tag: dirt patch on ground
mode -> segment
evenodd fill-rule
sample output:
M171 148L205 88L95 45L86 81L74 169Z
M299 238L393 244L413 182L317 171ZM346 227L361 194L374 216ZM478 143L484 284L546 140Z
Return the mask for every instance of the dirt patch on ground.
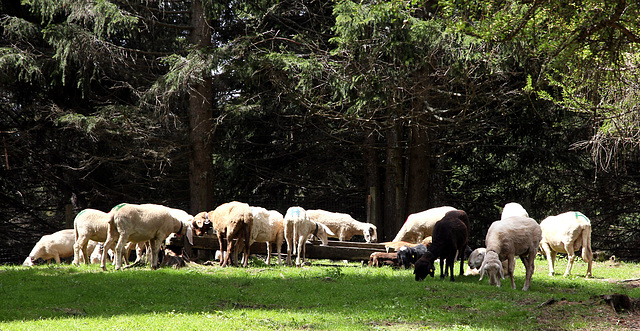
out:
M640 330L640 314L637 312L628 312L618 313L601 298L593 298L590 300L581 302L568 301L563 299L557 300L551 300L538 307L539 312L537 319L541 329L550 330ZM576 324L575 327L566 328L566 320L574 320ZM590 309L589 314L581 313L575 313L585 309ZM588 325L585 327L581 326L584 324Z

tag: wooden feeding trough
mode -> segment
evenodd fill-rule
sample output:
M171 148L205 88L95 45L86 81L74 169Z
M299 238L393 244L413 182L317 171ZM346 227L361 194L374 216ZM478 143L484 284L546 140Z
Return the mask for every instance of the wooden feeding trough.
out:
M328 245L321 245L321 241L312 241L306 243L306 257L313 259L347 260L352 261L360 261L364 260L368 261L370 254L374 252L385 252L384 244L378 243L348 242L329 240ZM210 234L203 236L194 236L192 249L203 250L209 250L214 252L219 249L218 239L215 234ZM251 254L261 254L266 255L266 243L254 243L251 247ZM283 257L286 257L287 247L286 242L283 242L282 249ZM272 243L271 255L276 255L277 251Z

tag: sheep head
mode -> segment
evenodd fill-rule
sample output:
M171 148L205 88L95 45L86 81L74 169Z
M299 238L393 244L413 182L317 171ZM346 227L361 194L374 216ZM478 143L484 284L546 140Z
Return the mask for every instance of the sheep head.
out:
M377 230L376 226L368 224L367 228L363 231L364 238L366 242L370 243L373 242L377 242Z
M488 274L489 280L490 285L501 286L501 279L504 279L504 273L503 269L502 264L497 253L493 251L487 251L485 254L484 260L481 266L480 271L480 280L482 280L485 274Z
M205 212L202 212L197 214L194 218L192 222L192 227L195 235L200 236L204 235L206 232L213 228L213 224L210 219L209 213Z
M486 248L478 248L471 252L469 256L468 263L469 267L473 269L477 269L481 267L483 261L486 253Z
M427 275L434 277L435 271L434 263L435 257L431 252L427 251L421 258L416 261L415 266L414 273L416 281L419 281L425 279Z
M31 256L28 256L23 263L23 266L33 266L34 264Z

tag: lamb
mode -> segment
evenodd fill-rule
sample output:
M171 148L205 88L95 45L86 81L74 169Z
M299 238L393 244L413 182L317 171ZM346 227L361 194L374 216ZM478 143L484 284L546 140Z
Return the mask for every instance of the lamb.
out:
M251 207L251 211L253 216L253 227L251 233L251 237L249 241L249 246L255 242L265 242L267 246L267 257L266 264L270 265L271 249L271 243L275 243L278 256L278 264L282 265L281 256L281 249L284 238L284 222L283 215L277 211L273 210L270 211L261 207Z
M328 245L328 236L335 235L326 225L309 220L306 214L306 210L301 207L290 207L287 211L284 220L284 232L288 247L286 264L291 265L291 254L297 254L296 262L296 266L300 267L306 260L306 249L305 244L308 238L313 235L319 238L323 245Z
M432 235L434 225L443 218L446 213L457 209L447 206L440 207L429 209L425 211L409 215L393 241L395 242L402 241L413 243L418 243L427 237Z
M514 202L509 202L511 203L507 203L504 207L501 215L501 219L504 219L512 216L529 217L529 216L526 210L519 204Z
M516 288L513 274L515 263L515 255L520 256L526 270L525 282L523 287L523 291L527 291L530 286L531 278L534 272L534 264L538 246L542 238L540 227L536 221L528 217L514 216L499 221L493 222L488 231L485 239L486 249L485 256L480 269L480 281L485 275L489 275L489 281L491 285L501 286L500 279L504 279L504 273L502 261L507 260L507 273L511 278L512 289Z
M350 240L355 235L363 235L366 242L369 243L377 241L377 229L375 225L368 223L359 222L352 218L349 214L330 212L322 210L307 210L307 216L311 221L321 223L327 226L335 235L340 241Z
M394 267L398 267L400 265L399 258L397 253L373 252L370 256L368 265L376 267L387 265Z
M61 264L61 258L73 256L74 233L74 229L64 229L51 234L42 236L40 240L35 245L29 255L22 264L25 266L33 266L35 261L41 258L49 262L53 258L57 264Z
M129 241L138 243L149 241L151 256L151 268L155 270L158 266L158 255L160 246L171 233L186 234L188 241L193 244L193 217L184 211L160 205L150 204L139 205L123 203L116 206L109 212L109 229L103 250L107 251L115 245L115 256L114 260L115 270L122 269L122 255L125 244ZM102 254L101 269L106 270L106 260L107 254Z
M548 217L541 222L540 226L542 233L542 239L540 243L540 247L549 262L549 275L553 277L556 252L567 253L568 257L568 263L564 275L565 277L570 275L575 258L575 252L582 247L582 258L588 265L586 277L592 277L591 273L593 258L593 254L591 248L591 226L590 221L585 215L580 212L571 211L555 216Z
M223 267L230 265L230 260L233 252L235 253L236 240L244 240L243 252L244 250L243 263L244 268L248 265L248 259L250 252L250 247L249 243L253 225L253 217L250 206L248 204L236 201L232 201L218 206L215 210L208 212L201 212L194 217L194 222L210 221L214 230L217 232L220 250L223 253L226 246L226 252L220 260L220 265Z
M415 264L418 259L427 252L427 248L424 244L420 244L412 247L408 246L403 246L397 251L397 255L398 263L406 269L410 269L411 265Z
M444 217L435 224L433 231L433 241L429 249L415 264L414 272L416 281L422 280L428 275L434 276L435 271L434 262L436 258L440 258L440 278L444 280L445 276L443 269L445 262L447 270L451 272L450 281L454 281L454 264L458 256L461 256L460 271L460 275L463 275L464 256L468 240L470 225L467 214L461 210L454 210L446 213Z
M73 245L73 253L74 255L73 264L78 265L82 263L90 264L90 260L85 257L91 256L87 253L92 251L87 249L87 245L90 240L101 242L105 242L107 237L108 229L109 225L108 220L108 214L99 210L93 209L85 209L76 215L74 222L74 232L75 242Z

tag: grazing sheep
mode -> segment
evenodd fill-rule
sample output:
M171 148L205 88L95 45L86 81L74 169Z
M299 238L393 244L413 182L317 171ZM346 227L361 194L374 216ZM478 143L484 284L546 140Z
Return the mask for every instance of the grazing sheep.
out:
M501 261L507 260L507 273L511 278L512 289L516 288L513 274L515 263L515 256L519 256L525 266L526 272L525 282L523 287L523 291L527 291L530 287L530 283L534 270L534 264L537 251L541 238L541 232L540 227L536 221L528 217L514 216L499 221L493 222L489 229L485 239L486 247L486 253L480 269L480 280L482 280L485 274L489 275L489 280L491 285L501 286L500 279L504 279L503 263Z
M270 265L271 249L271 243L275 243L278 256L278 264L281 265L281 249L284 238L284 224L283 215L277 211L273 210L270 211L261 207L251 207L251 211L253 216L253 227L251 233L251 237L249 241L249 246L255 242L265 242L267 246L267 257L266 264Z
M585 277L592 277L591 273L593 258L591 247L591 226L590 221L583 213L571 211L555 216L548 217L541 222L540 226L542 233L542 239L540 243L540 248L546 256L549 263L549 276L554 275L555 259L557 252L568 254L568 263L564 275L566 278L570 274L575 258L575 252L582 247L582 259L589 265Z
M397 252L398 263L406 269L410 269L411 265L415 264L418 259L427 252L427 248L424 244L420 244L412 247L410 246L404 246L400 248Z
M440 258L440 278L444 280L445 276L443 269L445 262L447 270L451 272L450 281L454 281L454 274L453 267L458 256L461 257L460 270L460 275L463 275L464 256L467 244L470 226L469 220L467 214L461 210L448 211L443 218L435 224L433 231L433 241L429 249L421 258L416 261L414 272L416 281L422 280L428 275L434 276L435 271L434 262L436 258Z
M526 217L530 217L529 216L526 210L520 204L513 202L509 203L507 203L504 207L501 215L501 219L503 219L514 216Z
M393 241L393 242L404 241L412 243L419 243L424 239L432 234L435 223L443 218L446 213L457 209L447 206L430 209L409 215Z
M106 240L109 226L108 220L109 220L108 214L99 210L93 209L85 209L76 215L74 222L74 230L75 242L73 246L74 257L73 262L74 265L78 265L81 263L89 264L90 260L85 257L91 256L87 253L92 251L87 248L87 244L91 240L98 242L105 242Z
M25 266L33 266L35 261L41 258L45 260L49 263L52 258L59 264L61 263L61 258L73 256L74 233L74 229L64 229L51 234L42 236L40 240L35 245L29 255L22 264Z
M478 248L474 250L473 250L470 255L468 261L468 266L472 269L479 269L481 266L484 259L484 257L486 253L486 248Z
M296 261L296 266L302 266L306 261L306 249L305 244L308 238L313 235L320 239L323 245L328 245L328 236L333 236L334 234L326 225L319 223L310 221L306 215L305 209L298 207L290 207L287 211L284 220L284 232L288 247L286 264L291 265L291 254L297 254Z
M388 265L393 267L397 267L400 265L398 255L397 253L373 252L370 256L368 266L378 267Z
M220 259L220 265L224 267L230 264L231 257L235 250L236 241L242 240L244 244L243 249L243 264L245 268L248 264L248 259L250 252L250 245L248 245L251 237L251 233L253 225L253 216L249 205L241 202L233 201L218 206L214 211L198 213L194 219L200 221L201 219L208 220L211 222L213 228L217 233L219 243L220 251L224 252L226 247L226 254L222 254L223 258Z
M123 203L116 206L109 212L109 230L104 246L106 252L115 245L115 256L114 260L115 270L122 269L122 258L124 247L128 241L137 243L142 242L149 242L151 254L151 269L158 268L158 255L160 246L171 233L186 234L190 243L192 243L193 230L192 225L193 217L184 211L159 205L151 204L136 205ZM106 258L108 254L102 254L101 268L106 271Z
M370 243L377 241L377 229L375 225L368 223L359 222L352 218L349 214L330 212L322 210L307 210L307 216L311 221L321 223L325 225L336 235L333 235L341 241L350 240L355 235L363 235L366 242Z

